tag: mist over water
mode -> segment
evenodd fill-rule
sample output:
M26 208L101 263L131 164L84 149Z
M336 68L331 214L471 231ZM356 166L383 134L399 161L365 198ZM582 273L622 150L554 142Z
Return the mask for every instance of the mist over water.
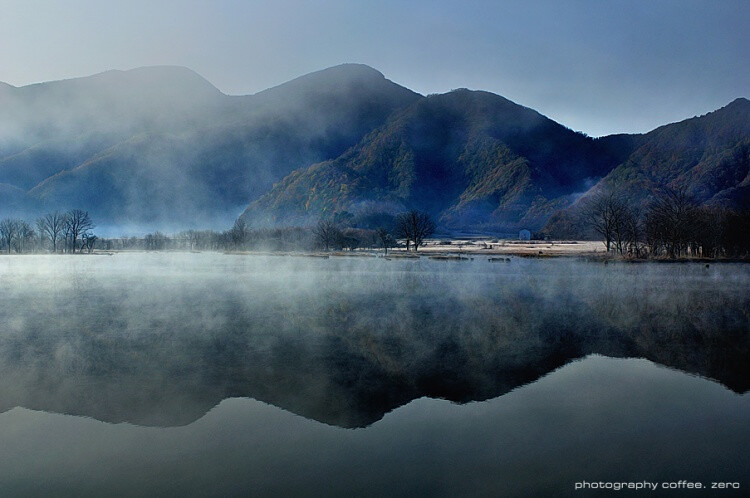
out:
M224 461L240 491L255 483L267 492L305 492L305 483L323 481L341 495L392 479L400 465L412 474L387 488L395 492L460 493L451 477L461 468L471 476L463 491L510 493L509 480L552 493L560 479L534 480L524 462L546 446L554 456L568 444L574 458L569 465L539 456L538 466L557 469L565 478L586 478L573 465L591 457L570 437L589 423L592 433L583 437L601 459L590 471L603 477L627 477L607 457L606 441L625 439L642 450L651 436L665 445L665 432L684 439L663 448L659 469L625 465L632 478L670 476L687 465L676 456L679 451L704 451L705 457L690 456L687 460L703 467L704 478L750 478L748 462L724 457L743 454L730 448L750 440L747 390L750 378L750 268L740 264L617 264L513 258L510 262L409 260L373 258L319 258L177 253L122 253L111 256L0 256L0 413L0 433L7 429L0 462L11 462L11 451L30 457L39 450L35 427L59 427L49 434L50 453L36 464L0 466L0 482L15 482L21 490L33 490L26 473L42 464L50 475L81 472L103 456L122 459L154 486L159 472L175 472L174 488L160 481L161 490L178 493L186 485L206 486L223 471L208 464L212 457ZM117 490L146 495L148 487L128 487L127 472L114 465L111 479L86 479L49 488L90 491ZM274 468L288 479L263 478L257 471L239 472L247 461ZM76 438L77 456L63 465L54 452ZM470 468L497 467L496 471L477 473ZM503 448L488 449L481 441L493 441ZM340 476L343 468L352 473L351 482ZM203 467L205 482L193 475Z

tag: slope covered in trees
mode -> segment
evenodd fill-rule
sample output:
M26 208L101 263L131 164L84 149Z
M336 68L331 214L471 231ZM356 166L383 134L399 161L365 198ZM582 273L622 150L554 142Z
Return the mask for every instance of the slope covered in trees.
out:
M750 102L742 98L708 115L661 127L645 135L616 135L593 139L562 126L535 111L488 92L463 90L423 97L386 79L381 73L364 65L346 64L307 75L250 96L227 96L188 68L160 67L108 72L85 78L18 87L0 84L0 216L34 218L46 212L79 208L89 211L101 225L170 230L228 226L240 215L251 226L315 225L320 218L372 228L385 224L401 211L420 210L430 215L442 229L506 232L522 228L538 230L552 217L545 233L575 235L575 200L601 189L617 186L629 200L644 204L664 187L683 189L700 203L731 209L749 207Z
M741 98L714 112L657 128L642 137L641 143L630 156L569 208L555 214L542 232L553 237L575 238L585 235L585 227L581 225L581 211L588 199L602 192L615 192L636 209L643 209L660 194L670 190L678 190L685 193L695 205L742 211L750 210L750 101Z
M452 229L472 228L499 230L513 230L521 226L539 228L557 208L568 205L572 195L586 188L588 184L608 173L631 144L630 140L595 140L570 130L532 110L489 92L462 90L422 98L369 134L356 145L338 158L295 171L247 209L243 216L252 223L301 224L322 214L356 222L409 209L424 210L438 219L441 225Z

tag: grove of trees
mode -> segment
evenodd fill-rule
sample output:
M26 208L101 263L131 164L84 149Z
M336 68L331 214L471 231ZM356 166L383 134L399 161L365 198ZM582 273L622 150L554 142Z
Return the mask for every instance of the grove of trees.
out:
M416 252L425 239L433 234L435 230L435 224L427 213L419 211L413 210L406 213L402 213L396 216L395 223L395 233L398 238L402 238L406 240L406 246L408 252L410 243L413 244L414 250Z
M7 218L0 220L0 249L7 253L50 252L66 252L73 253L85 250L92 253L99 238L92 233L95 226L87 212L79 209L74 209L64 213L56 212L47 214L36 220L36 230L26 221L15 218Z
M320 220L313 229L313 233L318 246L325 251L333 249L347 249L352 250L358 247L372 247L377 244L387 254L389 248L396 246L398 239L403 239L408 252L412 246L416 252L425 240L435 232L435 224L428 214L420 211L413 210L396 215L390 227L380 226L376 230L349 228L341 228L335 221L328 219Z
M627 202L624 196L615 191L602 191L583 201L581 212L583 223L603 238L608 252L612 252L633 257L664 257L672 259L690 257L714 258L721 257L750 257L750 213L742 213L716 207L698 205L683 189L668 189L655 195L643 211Z

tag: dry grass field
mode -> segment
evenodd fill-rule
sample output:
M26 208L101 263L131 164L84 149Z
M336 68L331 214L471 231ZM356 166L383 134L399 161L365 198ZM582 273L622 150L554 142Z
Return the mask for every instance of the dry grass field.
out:
M447 239L441 240L436 239L427 241L424 246L419 248L419 253L425 255L448 254L539 256L582 256L603 254L605 250L604 242L598 241L536 241L496 240ZM397 254L404 251L403 247L392 251Z

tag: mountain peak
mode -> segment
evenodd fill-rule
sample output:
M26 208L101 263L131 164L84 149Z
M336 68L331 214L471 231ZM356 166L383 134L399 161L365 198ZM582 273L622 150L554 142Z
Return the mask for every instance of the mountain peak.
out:
M357 63L345 63L337 65L309 74L324 73L364 77L370 77L380 79L384 79L385 77L381 72L365 64Z
M750 100L744 97L739 97L734 100L724 107L724 109L733 109L750 110Z
M747 123L748 116L750 115L750 102L747 98L741 97L735 99L728 104L716 110L699 117L697 119L703 119L708 118L713 120L718 119L722 120L722 122L737 121Z
M309 73L287 82L290 83L301 80L312 79L334 78L353 79L367 79L382 80L386 78L381 72L367 65L359 63L344 63Z
M211 97L221 95L220 91L204 78L190 69L180 66L147 66L128 70L109 70L89 76L31 84L17 88L24 94L37 94L41 93L54 94L61 92L89 92L106 93L114 95L121 94L136 94L144 92L171 93Z
M90 77L90 79L108 84L119 84L132 85L138 87L168 87L205 94L220 94L221 92L207 80L193 70L182 66L162 65L160 66L147 66L126 70L110 70Z
M255 96L272 96L276 94L288 94L289 92L300 95L315 93L325 93L332 90L339 91L345 87L385 88L387 86L400 89L414 96L419 95L389 80L380 72L367 65L354 63L345 63L301 76L277 86L258 92Z
M155 65L151 66L143 66L125 70L120 70L116 69L105 71L92 76L96 77L101 75L112 74L127 75L132 77L153 78L171 78L194 79L208 82L203 77L193 70L185 66L173 65Z
M511 105L515 107L529 109L508 99L500 95L484 90L476 90L465 88L457 88L443 94L434 94L430 96L435 99L450 100L455 100L460 99L474 101L479 103Z

